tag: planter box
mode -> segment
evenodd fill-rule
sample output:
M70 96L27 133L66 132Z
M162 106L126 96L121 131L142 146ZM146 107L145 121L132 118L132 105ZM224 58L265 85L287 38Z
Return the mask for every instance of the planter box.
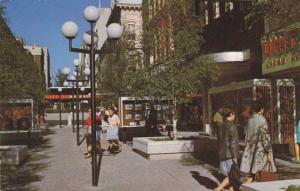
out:
M133 138L133 149L142 154L147 158L151 160L152 159L176 159L180 158L185 155L190 155L194 153L209 151L215 151L217 147L216 139L210 137L205 136L195 137L191 139L186 138L182 139L184 137L178 137L179 140L161 140L163 141L153 140L154 139L165 139L161 137L149 137Z
M27 154L27 146L23 145L15 145L11 146L0 146L0 160L1 165L19 165L25 160L28 155Z
M0 131L0 145L23 145L30 144L31 141L35 141L40 139L41 137L42 130L25 130L17 131L19 130L14 130L12 131Z
M286 188L290 185L299 185L300 187L300 179L294 179L292 180L283 180L279 181L261 182L256 182L247 184L243 184L240 189L242 191L281 191L285 190L282 188Z

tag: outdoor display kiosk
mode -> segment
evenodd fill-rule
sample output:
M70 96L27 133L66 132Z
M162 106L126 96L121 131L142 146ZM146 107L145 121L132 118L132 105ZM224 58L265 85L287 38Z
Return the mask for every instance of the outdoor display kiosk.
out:
M0 131L21 130L33 130L34 128L34 101L31 99L24 99L20 100L12 100L4 101L0 102Z
M295 134L295 88L293 80L287 79L282 79L273 81L266 79L256 79L252 80L232 83L222 86L214 87L209 90L209 108L210 124L212 124L212 118L217 109L220 105L232 107L236 113L236 121L239 131L240 139L244 139L244 130L246 123L247 109L251 104L255 100L263 104L265 109L264 111L264 115L267 121L273 142L278 143L286 144L294 142Z
M126 97L120 97L119 100L119 114L121 122L121 126L124 127L144 127L146 119L145 120L146 115L146 111L150 109L149 103L151 102L154 106L154 108L157 112L157 115L158 125L166 125L166 123L171 123L170 101L166 100L153 100L149 98L145 97L144 98Z

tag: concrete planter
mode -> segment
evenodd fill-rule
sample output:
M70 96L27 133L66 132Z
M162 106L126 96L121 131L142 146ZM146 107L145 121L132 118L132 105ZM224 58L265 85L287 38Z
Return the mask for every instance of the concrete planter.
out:
M190 139L188 138L178 137L178 140L154 140L153 141L154 137L149 137L133 138L133 148L138 152L145 155L149 159L178 159L185 155L189 155L195 153L203 152L208 151L212 151L216 150L216 140L212 138L202 136L204 137L194 137ZM165 138L159 137L155 137L158 139L163 139Z
M12 146L0 146L0 153L1 165L20 165L27 157L28 156L27 151L28 151L27 146L23 145L14 145Z
M33 141L39 140L41 137L42 130L25 130L17 131L19 130L14 130L12 131L0 131L0 145L26 145Z

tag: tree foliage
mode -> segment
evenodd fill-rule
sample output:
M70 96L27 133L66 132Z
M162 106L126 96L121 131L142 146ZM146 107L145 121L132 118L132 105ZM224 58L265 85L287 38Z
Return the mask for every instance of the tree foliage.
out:
M148 64L146 70L152 71L154 68L158 71L153 76L150 72L148 79L147 95L155 97L164 97L168 99L175 100L179 103L188 102L187 95L191 93L199 93L203 84L210 84L217 76L217 71L215 67L212 67L211 61L209 58L200 56L200 49L201 45L204 41L201 32L202 21L197 17L194 18L193 1L189 0L171 0L166 2L162 8L158 10L149 18L149 11L146 7L150 5L145 2L143 11L144 19L144 37L143 42L147 60L154 60L153 63Z
M280 23L282 25L293 22L298 21L299 21L300 16L299 15L300 2L297 0L283 0L285 1L279 0L254 0L252 3L251 9L249 13L245 18L248 23L250 27L254 25L259 21L263 19L267 19L271 21L269 22L276 23Z
M107 56L101 64L101 74L100 87L101 91L113 92L115 96L108 96L114 100L121 96L129 96L142 97L147 96L156 99L164 98L170 100L176 100L177 103L183 103L188 101L187 95L191 93L199 93L204 85L210 84L217 79L218 72L215 66L211 64L211 60L207 57L200 57L200 47L204 40L201 34L201 28L202 24L199 18L193 16L193 0L170 0L165 2L165 5L150 16L147 1L144 1L142 12L143 18L143 53L128 48L128 42L125 37L121 43L121 47L117 53Z
M115 52L108 54L101 60L97 63L100 68L100 75L97 76L97 81L99 85L98 88L103 95L103 100L105 105L117 104L119 96L131 96L133 91L133 87L135 83L136 76L136 69L137 65L140 61L136 60L140 58L135 53L127 49L129 45L127 40L120 40L118 43L118 48Z
M4 20L0 17L0 76L0 99L20 99L31 98L39 102L42 101L45 90L43 81L39 71L39 67L34 63L33 58L22 46L15 38L7 26Z
M59 68L58 71L56 74L55 82L55 86L59 87L63 87L63 84L65 80L65 76Z

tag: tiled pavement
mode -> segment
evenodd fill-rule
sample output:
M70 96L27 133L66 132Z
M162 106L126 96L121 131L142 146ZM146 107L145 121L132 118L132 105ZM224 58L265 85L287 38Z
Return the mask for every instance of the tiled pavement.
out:
M123 151L116 155L112 155L105 152L102 161L98 187L92 187L91 174L91 159L84 159L84 152L86 152L86 147L85 142L80 146L76 146L75 134L73 134L70 127L66 126L62 128L55 127L51 128L50 133L44 136L42 144L36 146L30 149L30 156L24 164L17 169L2 169L2 190L14 190L31 191L35 190L48 191L75 191L94 190L117 191L150 191L154 190L171 191L201 190L202 191L210 190L217 185L218 181L207 168L206 166L200 164L188 161L168 160L149 161L133 151L130 144L123 145ZM107 144L103 140L103 148L106 148Z
M133 151L130 144L123 145L123 151L116 155L112 155L105 152L102 161L98 187L92 187L91 174L91 159L84 159L84 153L86 149L85 141L81 146L76 146L76 138L70 126L65 126L62 128L54 127L45 135L40 143L31 147L29 151L30 156L24 164L18 167L13 168L1 167L1 190L26 191L34 191L38 190L45 191L86 191L93 190L116 191L150 191L154 190L165 191L191 191L195 190L200 191L212 190L218 183L217 177L219 177L216 169L217 163L215 155L203 154L197 157L201 161L188 158L180 161L176 160L163 160L151 161L144 158ZM277 165L281 179L300 178L300 165L281 160L276 160ZM103 141L103 148L107 147L106 141ZM80 133L84 134L84 128Z

